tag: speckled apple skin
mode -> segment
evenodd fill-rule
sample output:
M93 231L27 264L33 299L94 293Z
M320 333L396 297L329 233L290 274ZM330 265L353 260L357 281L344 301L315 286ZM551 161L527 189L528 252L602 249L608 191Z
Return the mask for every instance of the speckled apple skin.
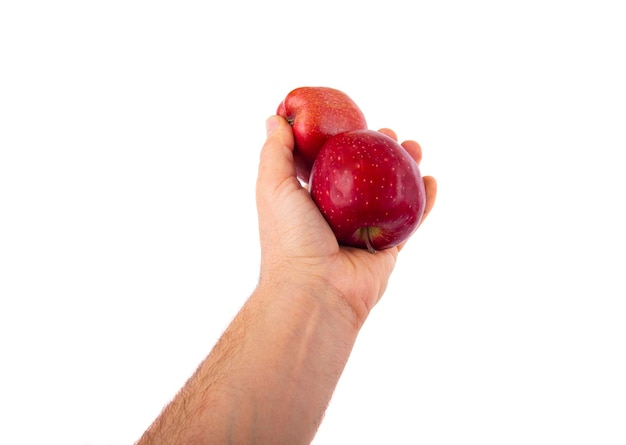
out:
M332 136L347 131L367 128L365 116L355 102L345 93L339 90L327 87L306 86L297 88L289 92L277 109L277 114L287 119L292 126L294 137L294 159L297 175L303 182L308 183L311 169L317 155L323 144Z
M342 133L330 138L319 151L310 176L309 190L313 199L330 226L340 244L353 247L368 248L360 230L365 227L375 227L377 233L371 240L371 246L376 250L383 250L397 245L408 239L417 228L423 215L425 204L425 192L423 180L417 163L401 145L392 138L374 130L357 130Z

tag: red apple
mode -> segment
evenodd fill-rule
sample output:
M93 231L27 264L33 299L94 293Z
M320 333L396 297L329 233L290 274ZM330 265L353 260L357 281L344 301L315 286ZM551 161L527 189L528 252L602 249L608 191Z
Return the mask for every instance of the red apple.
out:
M340 244L367 249L372 252L396 246L406 240L417 228L423 215L425 204L425 192L423 180L417 163L401 145L389 136L373 130L356 130L338 134L327 141L319 152L311 171L309 189L312 197L330 226Z
M303 182L308 183L311 169L317 155L323 144L332 136L347 131L367 128L366 120L363 113L352 99L342 91L327 87L299 87L289 92L277 109L277 114L284 117L292 126L295 141L294 154L297 175Z

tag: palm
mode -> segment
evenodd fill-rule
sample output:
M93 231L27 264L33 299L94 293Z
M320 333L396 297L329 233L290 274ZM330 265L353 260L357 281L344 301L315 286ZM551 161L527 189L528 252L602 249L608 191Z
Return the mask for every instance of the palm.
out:
M274 228L271 232L282 236L274 236L265 242L271 243L270 251L279 252L293 270L305 270L312 276L323 276L353 305L365 305L368 310L372 308L386 287L388 277L392 270L397 256L398 249L394 248L372 254L366 250L339 246L338 242L329 226L306 190L294 179L283 183L281 188L277 189L272 199L274 203L271 220L280 222L280 226Z

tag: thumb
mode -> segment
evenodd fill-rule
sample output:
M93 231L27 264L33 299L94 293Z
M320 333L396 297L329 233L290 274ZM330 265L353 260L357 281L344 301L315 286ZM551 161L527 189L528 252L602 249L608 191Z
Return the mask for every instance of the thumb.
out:
M282 184L289 180L297 181L293 157L294 140L291 127L287 121L282 117L275 115L268 118L266 122L267 137L260 154L259 168L257 182L257 192L267 192L271 194Z

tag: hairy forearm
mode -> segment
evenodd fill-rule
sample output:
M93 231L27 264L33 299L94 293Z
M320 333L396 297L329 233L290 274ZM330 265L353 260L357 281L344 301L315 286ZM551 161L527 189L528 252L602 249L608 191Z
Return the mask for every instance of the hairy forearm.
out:
M281 287L260 286L249 299L211 352L175 398L138 443L142 445L178 443L256 443L287 444L310 443L318 427L354 344L358 330L353 313L342 300L331 295L324 295L325 290L318 288L319 295L304 294L301 287L285 285Z

